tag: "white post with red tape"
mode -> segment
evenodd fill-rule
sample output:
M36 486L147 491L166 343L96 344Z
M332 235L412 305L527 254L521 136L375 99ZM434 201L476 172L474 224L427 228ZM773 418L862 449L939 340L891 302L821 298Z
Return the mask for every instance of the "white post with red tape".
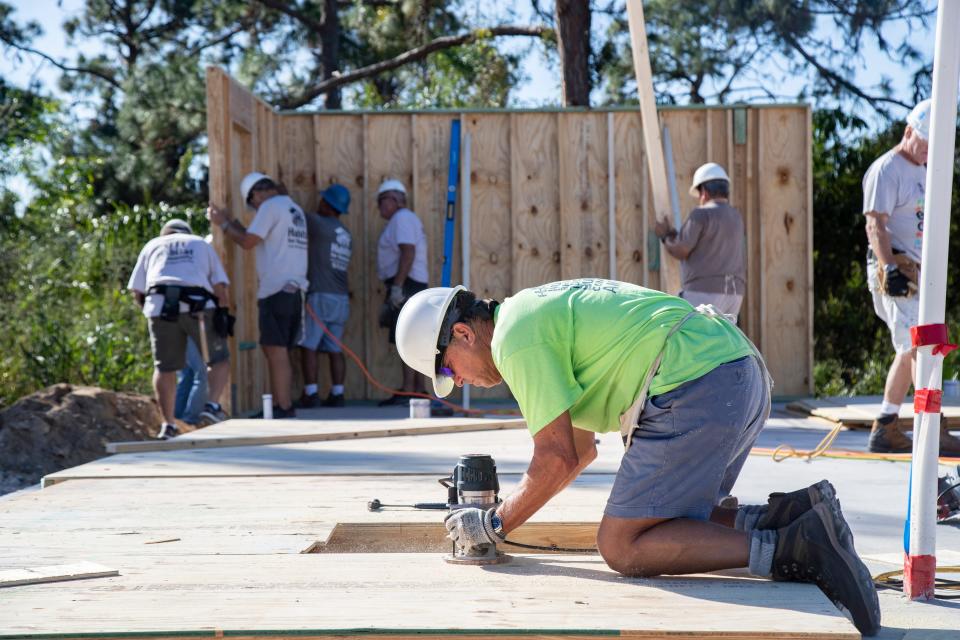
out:
M913 600L933 598L936 567L936 514L940 413L943 357L956 346L949 344L945 322L945 303L957 109L958 79L960 70L960 0L939 0L938 7L933 74L932 106L925 194L919 307L919 325L911 330L917 353L913 455L905 545L904 593Z

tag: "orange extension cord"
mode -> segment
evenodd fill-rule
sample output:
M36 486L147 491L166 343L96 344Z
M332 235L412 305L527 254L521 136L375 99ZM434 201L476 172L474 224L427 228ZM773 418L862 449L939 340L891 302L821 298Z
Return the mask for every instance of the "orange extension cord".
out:
M514 416L521 416L517 411L509 409L469 409L462 406L428 394L392 389L382 384L374 378L357 355L330 331L326 325L318 317L310 305L304 302L304 306L312 318L333 341L339 347L356 363L365 377L375 387L390 394L428 399L442 404L449 407L455 411L467 414L492 414Z

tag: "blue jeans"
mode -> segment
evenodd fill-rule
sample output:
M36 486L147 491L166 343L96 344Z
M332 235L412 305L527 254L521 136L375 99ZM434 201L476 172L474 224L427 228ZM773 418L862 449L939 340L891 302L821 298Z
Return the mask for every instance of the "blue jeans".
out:
M175 417L189 424L196 424L199 420L199 415L204 408L208 392L207 368L199 348L192 338L188 338L186 352L186 366L178 374L178 382L175 401Z

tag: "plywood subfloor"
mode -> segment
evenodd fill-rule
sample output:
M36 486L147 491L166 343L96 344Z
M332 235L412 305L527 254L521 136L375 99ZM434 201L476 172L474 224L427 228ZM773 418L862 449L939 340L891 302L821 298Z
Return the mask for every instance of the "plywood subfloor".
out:
M526 429L526 422L521 419L447 418L409 419L411 418L379 420L270 420L234 419L200 429L166 441L142 441L109 443L106 450L110 453L126 453L283 444L332 441L340 440L479 431L493 431L503 429Z
M840 397L806 398L791 402L786 405L787 409L803 414L821 418L852 427L869 427L880 412L883 396L860 396L856 397ZM960 421L960 398L943 398L942 412L950 421L952 425ZM913 398L909 396L900 407L900 420L912 421L914 417Z
M724 637L859 638L854 628L814 586L716 575L680 578L624 579L607 568L600 558L536 555L516 557L509 564L483 568L445 564L440 554L330 554L237 557L207 556L129 558L118 577L83 583L42 585L9 589L0 600L0 638L29 638L42 633L59 636L149 633L177 636L199 631L255 636L269 635L324 638L353 632L452 636L520 634L541 635L607 635L625 632L634 637L654 637L679 633L688 637Z

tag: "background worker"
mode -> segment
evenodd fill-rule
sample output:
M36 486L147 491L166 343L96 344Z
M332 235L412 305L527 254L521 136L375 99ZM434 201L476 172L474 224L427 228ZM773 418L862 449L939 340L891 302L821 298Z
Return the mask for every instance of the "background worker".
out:
M175 414L176 372L184 368L188 337L198 344L205 340L209 367L209 393L205 411L215 415L223 415L219 401L229 376L229 351L225 334L218 333L215 327L214 310L219 306L226 308L229 302L227 287L229 281L218 256L210 245L193 233L188 223L174 218L164 225L159 236L148 242L141 251L128 284L148 321L154 365L153 385L163 420L157 437L164 439L177 435ZM198 314L202 314L205 331L201 336Z
M743 334L724 317L697 312L679 298L626 283L592 278L552 283L521 291L501 303L479 299L463 288L434 288L414 295L400 313L396 345L405 362L431 378L438 397L449 395L455 383L491 387L505 381L517 400L533 439L534 455L516 490L495 509L462 508L451 512L445 519L450 538L467 550L495 543L527 520L573 480L597 455L594 434L621 430L627 446L598 530L597 547L610 568L628 576L695 573L747 566L752 575L816 583L832 601L850 611L857 628L867 636L879 630L880 610L872 578L853 548L852 538L829 481L788 494L772 494L767 505L723 509L717 503L732 487L770 410L770 381L763 362Z
M260 335L260 344L268 363L271 390L275 406L273 410L274 418L291 418L296 416L291 400L292 370L289 350L297 346L302 334L302 292L307 289L307 258L308 238L305 215L300 207L288 196L282 193L278 184L265 174L253 172L241 180L241 195L245 204L256 212L248 229L228 212L213 205L208 208L208 219L244 250L255 249L257 274L259 283L257 293Z
M396 324L401 309L410 296L427 288L429 279L427 263L427 240L423 226L417 215L406 206L406 189L400 180L388 179L381 184L377 192L377 202L380 216L388 221L378 241L377 254L377 274L379 279L384 282L386 293L379 320L380 326L389 330L388 340L390 344L396 344ZM424 379L401 360L402 380L401 391L424 393ZM409 397L396 394L380 402L379 406L409 404Z
M871 164L863 179L865 227L869 245L867 259L867 281L877 316L888 326L896 354L888 371L880 414L873 422L869 442L871 452L911 452L912 443L899 419L899 409L915 377L916 352L912 344L910 328L919 324L919 296L917 288L922 251L924 201L931 104L929 99L920 102L909 114L901 141ZM960 440L948 432L945 419L941 418L940 455L960 455Z
M741 213L729 203L730 179L721 165L710 162L699 167L694 174L689 193L699 201L699 206L692 211L679 231L672 228L668 220L657 220L654 231L669 254L681 261L682 298L687 300L695 307L701 304L711 304L720 312L734 317L734 322L739 313L745 290L746 256L744 222Z
M318 212L307 214L307 226L309 239L307 304L313 313L307 313L304 320L305 329L301 347L304 390L298 405L302 407L340 407L344 406L345 358L339 345L327 335L315 319L314 315L338 340L342 340L345 324L349 317L348 269L352 252L352 236L339 220L340 215L348 214L350 198L347 188L339 184L332 184L320 193ZM331 385L330 394L321 403L318 392L318 351L329 354Z

